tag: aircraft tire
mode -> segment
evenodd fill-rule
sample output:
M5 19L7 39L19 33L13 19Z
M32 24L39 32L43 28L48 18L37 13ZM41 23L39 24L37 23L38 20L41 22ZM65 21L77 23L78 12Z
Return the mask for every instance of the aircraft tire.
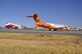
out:
M54 31L57 31L57 29L54 29Z
M48 30L51 31L51 29Z

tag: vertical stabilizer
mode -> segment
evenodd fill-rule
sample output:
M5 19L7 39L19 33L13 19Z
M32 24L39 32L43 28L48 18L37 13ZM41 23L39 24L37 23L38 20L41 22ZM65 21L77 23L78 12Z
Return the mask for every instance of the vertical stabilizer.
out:
M32 14L32 16L26 16L29 17L34 17L32 18L36 21L34 22L41 22L41 21L37 14Z

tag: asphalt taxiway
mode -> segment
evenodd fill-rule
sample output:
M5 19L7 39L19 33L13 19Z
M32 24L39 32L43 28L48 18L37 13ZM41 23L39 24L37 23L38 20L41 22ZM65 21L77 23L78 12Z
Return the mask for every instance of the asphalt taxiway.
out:
M54 31L42 30L38 30L26 29L0 29L0 32L6 32L19 33L32 34L57 34L68 35L81 36L82 36L82 31Z

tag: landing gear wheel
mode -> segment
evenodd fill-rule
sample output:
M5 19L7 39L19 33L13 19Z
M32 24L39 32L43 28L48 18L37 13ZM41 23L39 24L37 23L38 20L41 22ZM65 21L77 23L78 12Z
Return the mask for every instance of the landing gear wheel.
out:
M57 31L57 29L54 29L54 31Z
M51 31L51 29L48 30Z

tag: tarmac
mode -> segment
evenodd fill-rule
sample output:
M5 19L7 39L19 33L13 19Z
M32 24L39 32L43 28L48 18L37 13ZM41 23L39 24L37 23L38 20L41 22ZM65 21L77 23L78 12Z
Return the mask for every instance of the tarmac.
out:
M32 34L54 34L55 36L55 34L68 35L78 36L82 36L82 31L67 31L63 30L59 31L53 31L43 30L39 30L27 29L0 29L0 32L4 32L15 33L19 33Z

